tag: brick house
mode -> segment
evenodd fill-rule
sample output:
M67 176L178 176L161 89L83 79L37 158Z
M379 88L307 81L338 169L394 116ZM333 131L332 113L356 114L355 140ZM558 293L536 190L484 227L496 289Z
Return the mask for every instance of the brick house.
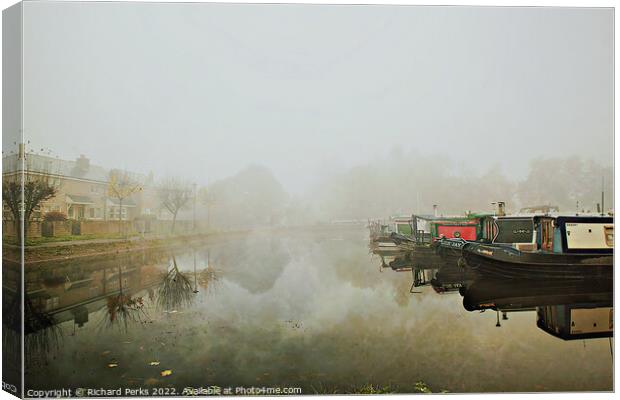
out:
M110 175L116 171L92 164L89 159L83 155L74 160L65 160L43 155L25 153L24 167L28 174L47 176L57 189L57 194L52 198L44 202L33 215L33 220L41 219L48 211L59 211L65 213L68 219L79 220L118 221L120 214L121 220L130 221L144 215L159 214L159 206L154 185L152 174L148 175L126 172L122 172L129 176L131 180L139 183L142 189L120 203L119 199L109 195ZM17 176L21 171L21 161L24 154L22 145L19 153L3 157L3 177ZM3 213L4 219L13 219L4 204Z

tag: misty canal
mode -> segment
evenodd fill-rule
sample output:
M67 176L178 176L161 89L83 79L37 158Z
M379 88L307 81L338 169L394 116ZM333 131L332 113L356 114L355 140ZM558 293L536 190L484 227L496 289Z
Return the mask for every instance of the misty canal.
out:
M26 336L26 389L74 388L77 381L81 387L105 388L132 387L169 387L180 395L185 387L299 387L304 394L359 392L369 388L409 393L421 390L461 392L612 390L612 341L608 338L566 341L538 328L536 310L511 312L497 324L496 311L466 311L459 291L439 294L430 286L421 286L411 293L412 273L380 269L381 260L368 250L368 231L363 227L295 232L261 232L219 238L186 246L26 267L27 304L38 304L46 311L30 316L41 329Z

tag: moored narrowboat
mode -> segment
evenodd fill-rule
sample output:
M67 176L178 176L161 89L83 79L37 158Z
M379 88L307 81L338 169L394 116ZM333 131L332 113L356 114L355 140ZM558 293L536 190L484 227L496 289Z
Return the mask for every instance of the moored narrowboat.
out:
M504 277L539 277L581 279L587 277L611 278L613 266L613 218L602 216L576 216L536 216L524 221L519 225L513 225L508 229L503 229L501 221L497 221L484 227L486 238L492 237L492 241L469 242L462 245L462 256L467 266L488 274Z
M373 221L369 221L368 225L370 240L374 243L393 243L390 237L393 233L410 236L412 233L412 221L410 216L405 217L399 216L393 216L386 222L379 220Z
M436 243L442 239L473 240L480 235L479 215L472 214L468 214L464 216L444 217L440 217L412 216L412 223L413 231L411 237L397 234L392 234L392 240L401 248L411 251L411 258L415 265L420 266L439 268L443 266L446 262L436 250Z

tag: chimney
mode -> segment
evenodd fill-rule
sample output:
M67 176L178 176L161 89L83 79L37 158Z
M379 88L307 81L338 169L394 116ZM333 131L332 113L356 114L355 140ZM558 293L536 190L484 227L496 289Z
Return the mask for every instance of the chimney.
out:
M497 204L498 209L497 211L497 215L500 216L504 216L506 215L505 208L505 202L499 201Z
M89 160L90 159L86 158L82 153L79 158L76 159L76 165L77 169L83 172L85 172L89 170Z
M25 144L23 143L19 143L18 148L18 159L23 159L25 154Z
M439 205L435 204L433 206L433 212L435 217L438 217L438 206Z

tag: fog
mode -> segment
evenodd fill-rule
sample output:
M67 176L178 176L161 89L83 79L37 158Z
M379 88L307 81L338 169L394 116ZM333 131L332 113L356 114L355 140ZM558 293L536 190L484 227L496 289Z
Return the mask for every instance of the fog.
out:
M611 194L613 149L613 9L540 8L190 4L136 3L24 3L24 134L34 147L69 160L85 153L93 164L162 176L173 175L202 186L220 187L220 204L235 198L248 216L263 212L296 224L324 219L379 217L395 213L428 212L434 203L447 212L488 209L491 201L505 200L511 208L544 203L560 204L562 210L593 209L600 200L602 176ZM263 193L262 185L242 189L226 183L253 181L253 172L269 182L271 199L257 209L245 209L237 193ZM230 220L240 209L231 208L219 217Z

